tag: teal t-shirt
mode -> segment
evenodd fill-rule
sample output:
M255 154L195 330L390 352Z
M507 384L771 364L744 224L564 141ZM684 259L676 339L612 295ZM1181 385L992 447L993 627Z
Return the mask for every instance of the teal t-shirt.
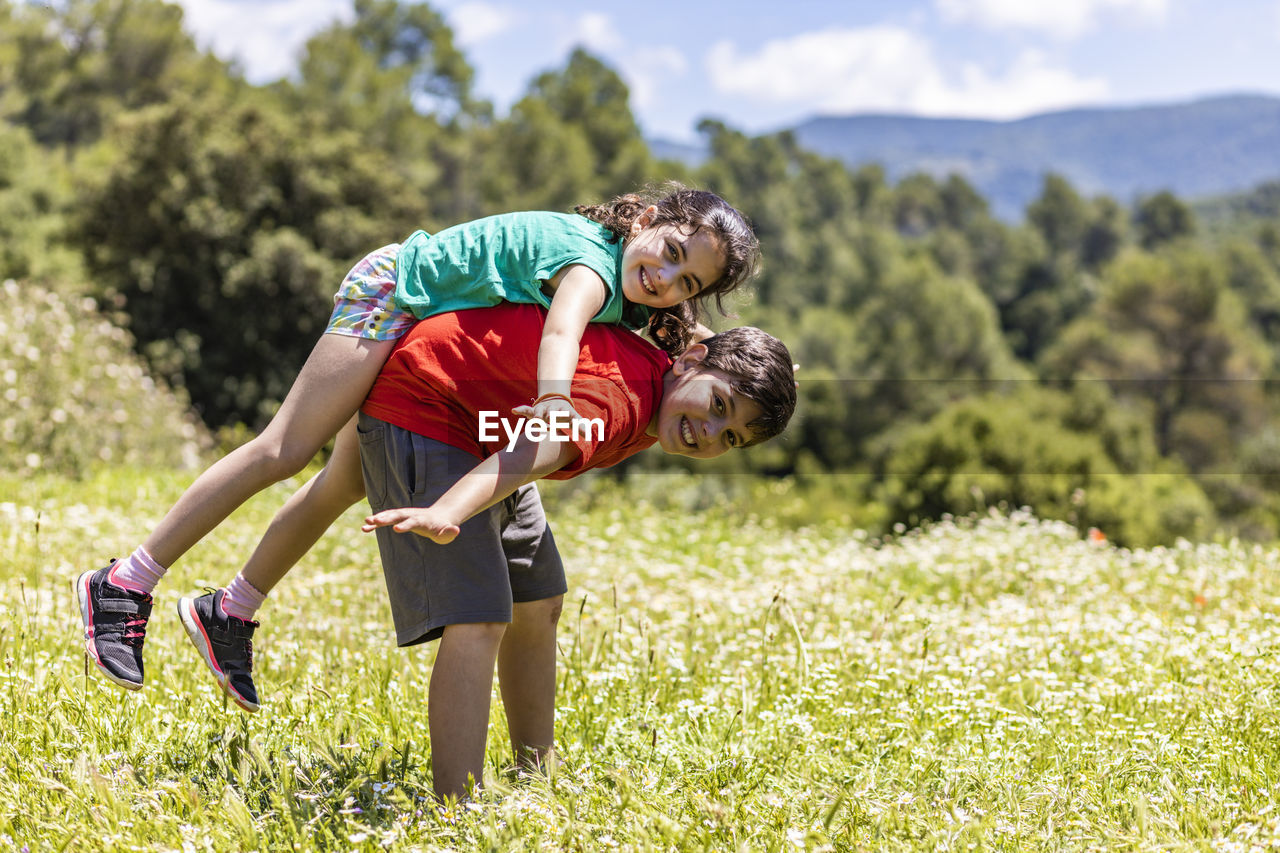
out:
M610 242L613 233L598 223L581 215L534 211L500 214L456 225L432 235L418 230L401 245L396 262L396 302L419 319L449 311L497 305L502 302L531 303L549 307L550 297L541 286L567 264L583 264L597 273L606 285L606 300L591 322L622 324L631 329L643 327L649 318L650 309L624 299L620 286L621 241Z

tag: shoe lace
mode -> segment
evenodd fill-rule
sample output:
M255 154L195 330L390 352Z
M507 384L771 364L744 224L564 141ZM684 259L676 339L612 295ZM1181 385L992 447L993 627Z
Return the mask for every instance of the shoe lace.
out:
M123 640L128 643L135 646L141 646L145 638L145 631L147 622L147 618L136 618L125 622L125 631L123 635Z

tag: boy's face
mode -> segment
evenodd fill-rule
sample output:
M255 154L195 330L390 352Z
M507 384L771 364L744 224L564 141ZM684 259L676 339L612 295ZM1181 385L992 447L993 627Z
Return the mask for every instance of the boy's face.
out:
M729 377L719 371L701 365L707 351L703 344L694 344L677 359L663 379L663 397L647 433L657 437L658 443L665 452L695 458L713 458L730 449L747 443L752 437L748 424L763 414L763 410L758 403L733 391Z

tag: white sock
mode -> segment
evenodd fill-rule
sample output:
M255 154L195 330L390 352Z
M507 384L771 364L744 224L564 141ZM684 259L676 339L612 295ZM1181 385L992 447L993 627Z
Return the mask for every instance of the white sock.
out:
M238 574L225 589L225 594L222 600L222 608L227 615L236 617L245 621L252 621L256 612L265 601L266 595L258 590L244 578L242 574Z
M130 556L115 563L109 573L109 580L115 585L144 594L150 594L168 569L158 564L145 549L140 545Z

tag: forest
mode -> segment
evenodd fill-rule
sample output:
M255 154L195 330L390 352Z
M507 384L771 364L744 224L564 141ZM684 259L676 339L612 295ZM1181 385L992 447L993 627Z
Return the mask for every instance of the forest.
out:
M1270 542L1280 534L1280 389L1271 379L1280 344L1280 182L1231 199L1184 199L1163 191L1132 200L1084 196L1053 173L1017 222L1001 220L963 177L914 174L892 183L874 162L853 168L805 150L790 133L753 136L710 118L699 125L711 155L696 167L654 158L629 107L627 87L616 71L583 49L536 77L504 116L472 90L475 74L442 15L426 3L356 0L354 20L323 29L306 44L293 75L270 85L251 85L239 69L196 47L178 6L158 0L73 0L43 5L0 0L0 277L10 308L0 319L0 463L11 471L76 476L102 463L185 465L265 424L324 326L333 291L353 262L377 246L481 216L519 209L563 210L669 179L714 190L750 216L762 243L764 271L713 328L751 322L785 339L801 366L799 415L782 439L709 468L708 494L775 484L803 498L804 512L880 531L998 507L1022 507L1133 546L1228 536ZM623 478L680 465L653 450L611 474Z

